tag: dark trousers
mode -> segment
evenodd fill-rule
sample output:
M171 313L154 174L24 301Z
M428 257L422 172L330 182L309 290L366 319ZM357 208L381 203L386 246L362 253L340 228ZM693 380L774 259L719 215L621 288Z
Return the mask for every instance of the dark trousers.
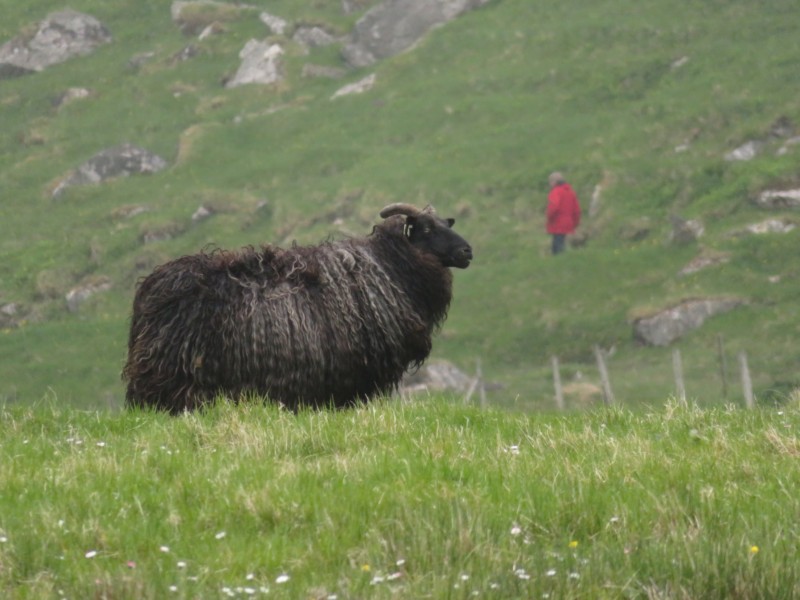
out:
M565 245L566 235L564 234L552 234L552 254L555 255L562 253L565 250L566 244Z

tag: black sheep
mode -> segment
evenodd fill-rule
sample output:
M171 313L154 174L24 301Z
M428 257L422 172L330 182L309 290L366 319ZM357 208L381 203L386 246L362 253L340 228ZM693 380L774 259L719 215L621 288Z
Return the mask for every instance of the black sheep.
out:
M431 207L421 210L407 204L392 204L381 211L382 222L366 237L286 249L268 245L233 252L220 250L186 256L160 266L139 283L134 300L127 361L122 377L127 381L126 405L155 407L174 413L198 408L222 393L236 401L244 394L261 394L294 410L303 407L347 406L394 389L409 366L419 366L430 353L432 332L445 320L452 295L452 276L448 267L467 268L472 258L471 246L451 229L454 220L439 218Z

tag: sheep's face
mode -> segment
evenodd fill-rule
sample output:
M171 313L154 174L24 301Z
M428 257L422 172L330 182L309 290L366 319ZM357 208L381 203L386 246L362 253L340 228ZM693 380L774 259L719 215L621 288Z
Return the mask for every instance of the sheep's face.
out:
M405 225L405 230L411 244L424 252L434 255L440 260L445 267L467 268L473 257L471 245L452 229L455 219L443 219L433 214L422 213L416 216L408 216Z

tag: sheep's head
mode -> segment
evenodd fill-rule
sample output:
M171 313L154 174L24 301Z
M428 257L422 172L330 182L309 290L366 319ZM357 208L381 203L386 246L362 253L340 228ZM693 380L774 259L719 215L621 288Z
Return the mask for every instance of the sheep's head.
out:
M473 257L471 246L451 228L455 222L453 218L444 219L438 216L431 205L421 210L409 204L397 203L385 207L380 213L381 218L388 218L394 215L404 215L406 218L404 230L411 244L423 251L435 255L445 267L467 268Z

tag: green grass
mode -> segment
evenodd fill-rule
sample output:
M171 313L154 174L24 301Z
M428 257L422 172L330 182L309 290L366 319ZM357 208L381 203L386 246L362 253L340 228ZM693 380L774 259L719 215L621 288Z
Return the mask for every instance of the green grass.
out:
M671 402L651 412L604 410L566 416L544 413L534 416L464 407L434 397L422 402L383 401L357 410L292 414L259 404L220 405L205 413L172 418L148 412L101 413L61 409L55 399L30 408L6 407L0 414L0 593L9 598L80 597L135 598L247 597L250 592L281 598L544 598L788 598L798 595L800 533L793 517L800 509L797 497L800 414L794 404L782 411L684 408Z
M327 237L369 232L381 207L393 201L433 202L442 213L458 217L457 229L474 245L476 258L469 270L456 273L454 303L433 352L469 372L480 357L487 378L503 385L489 396L493 403L535 409L550 406L549 359L557 354L567 370L597 382L591 349L594 344L617 349L609 367L618 396L625 403L657 402L672 393L670 349L640 348L632 338L631 317L700 295L736 295L750 300L749 306L713 320L676 344L685 358L688 394L709 404L723 401L716 373L715 339L722 334L731 357L746 349L759 396L796 376L799 320L794 308L800 287L794 256L800 229L786 235L732 238L731 231L772 216L799 220L795 210L767 214L751 202L764 188L796 185L799 149L776 157L781 141L768 139L771 124L786 117L800 134L800 114L793 86L800 54L795 0L687 2L674 6L651 0L496 1L436 30L411 51L336 81L302 79L299 74L304 63L336 65L336 48L316 49L307 56L287 42L287 81L279 86L224 89L220 81L237 69L239 51L248 39L267 37L266 28L248 10L224 24L225 32L200 42L179 32L163 2L77 0L70 7L93 13L107 24L115 39L92 55L31 76L3 82L0 94L0 186L0 303L17 302L25 312L22 326L0 333L0 399L31 404L52 390L64 401L85 409L121 403L123 389L118 381L135 281L157 264L212 244L230 247L264 243L315 243ZM583 222L589 245L552 261L542 217L547 173L563 169L586 207L596 183L605 182L600 211ZM101 149L124 141L139 144L166 157L171 166L162 173L69 190L57 203L48 195L59 178ZM296 23L324 23L331 31L347 32L360 14L342 15L340 1L291 2L253 2ZM49 0L22 3L0 0L0 41L61 6ZM70 287L91 276L109 276L115 288L70 315L63 299ZM666 243L670 215L702 219L707 232L698 244L680 248ZM729 253L729 263L681 279L676 273L702 250ZM725 162L724 154L753 138L766 140L762 156L747 164ZM329 101L337 88L375 71L378 81L370 93ZM51 99L73 85L91 88L92 96L59 109ZM142 245L144 231L164 228L182 232L172 240ZM202 202L222 208L211 220L193 224L189 218ZM645 220L652 230L644 240L630 241L622 233ZM152 210L129 220L114 216L120 207L141 204ZM191 42L199 46L196 58L176 63L170 58ZM133 55L152 51L156 55L136 71L127 64Z

